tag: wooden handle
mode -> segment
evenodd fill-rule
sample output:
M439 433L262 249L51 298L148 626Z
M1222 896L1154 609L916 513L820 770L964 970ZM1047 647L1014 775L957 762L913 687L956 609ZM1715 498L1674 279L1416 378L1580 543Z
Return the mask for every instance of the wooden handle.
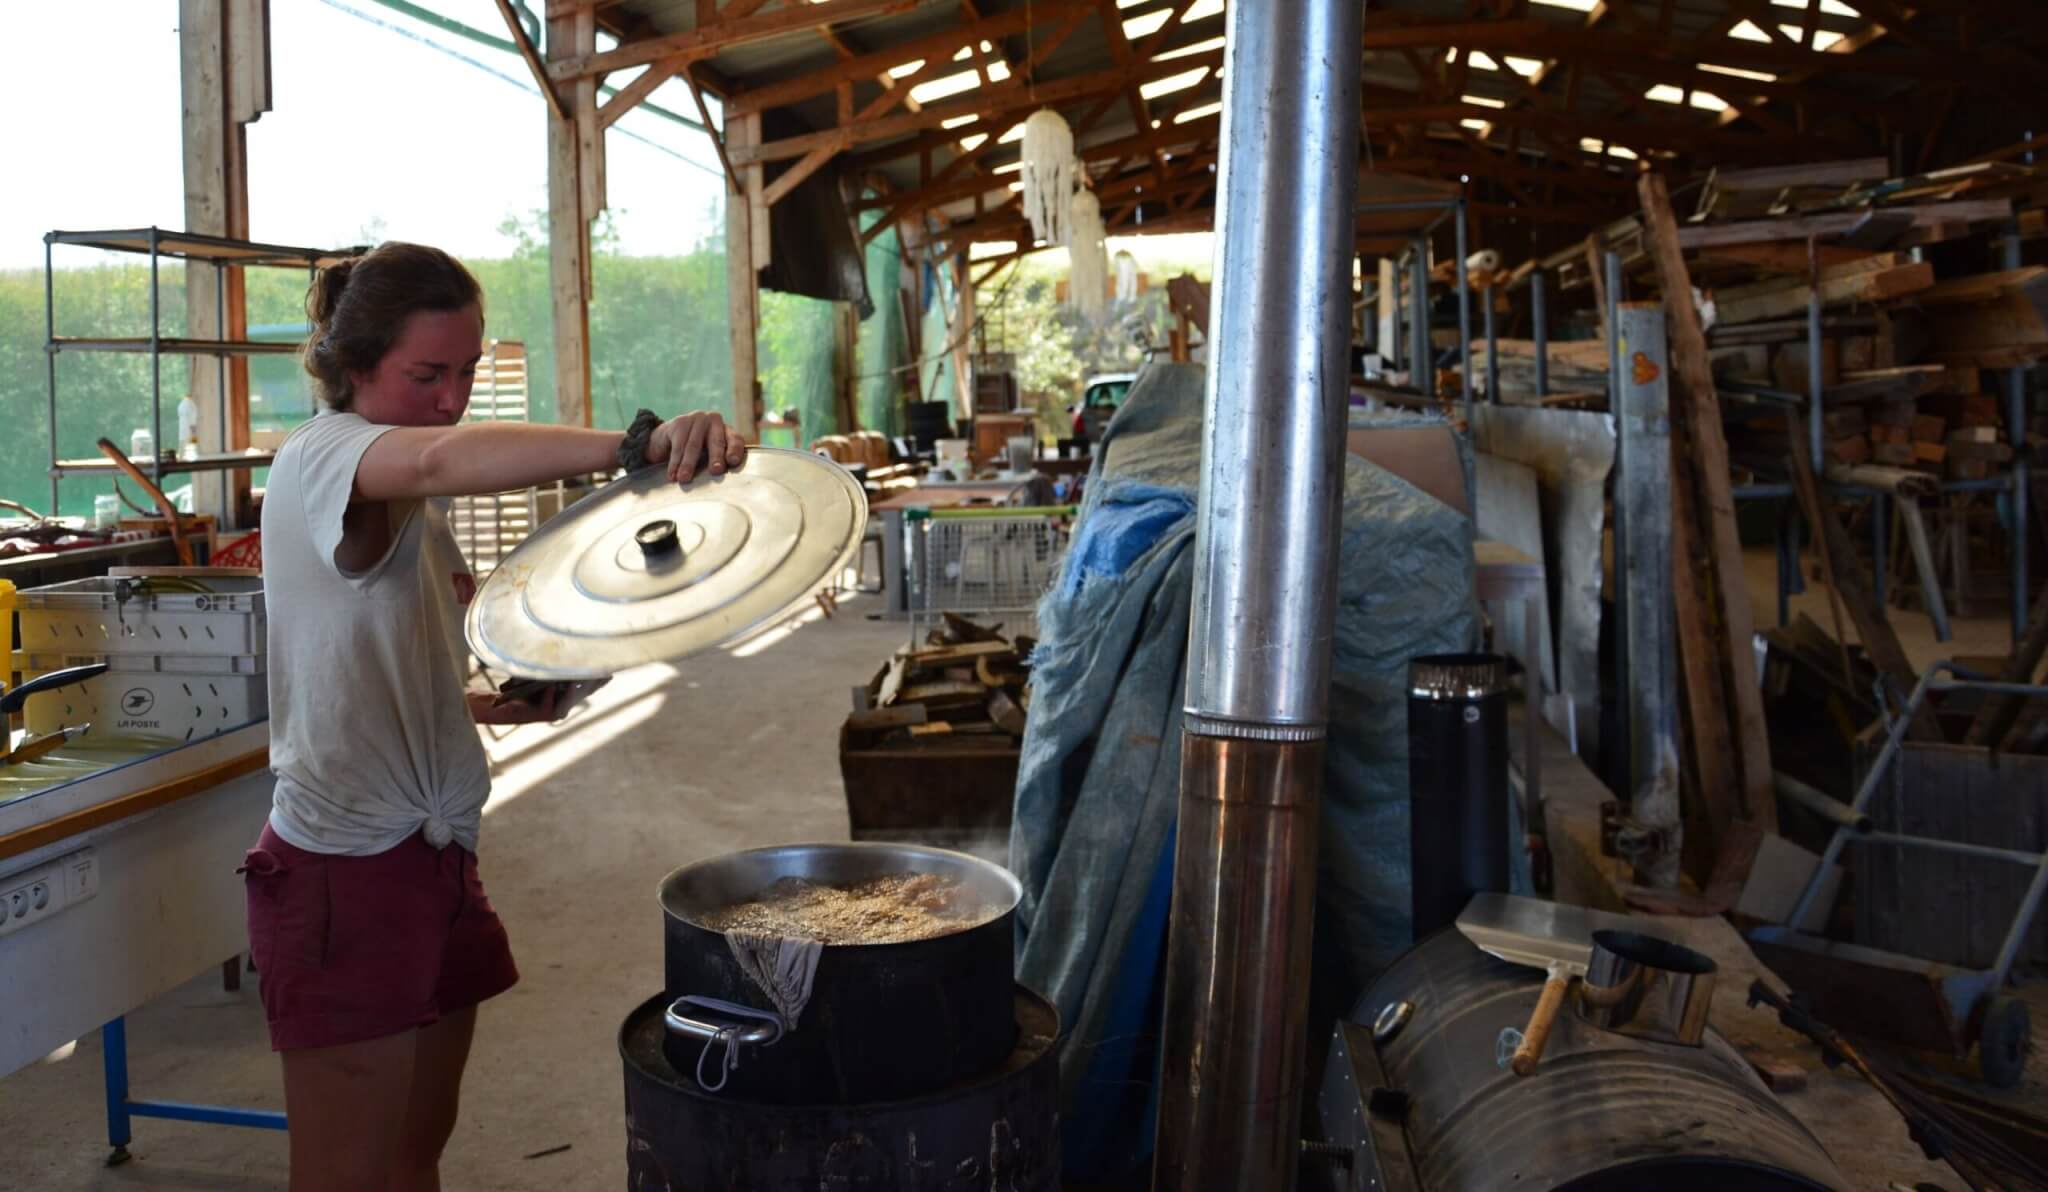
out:
M1511 1065L1513 1072L1519 1076L1527 1076L1535 1071L1547 1043L1547 1039L1562 1004L1570 978L1564 971L1554 969L1550 973L1528 1023L1522 1042L1513 1055Z
M184 536L180 513L161 488L109 439L101 438L96 442L102 453L147 494L165 518L179 564L191 568L194 564L193 553Z

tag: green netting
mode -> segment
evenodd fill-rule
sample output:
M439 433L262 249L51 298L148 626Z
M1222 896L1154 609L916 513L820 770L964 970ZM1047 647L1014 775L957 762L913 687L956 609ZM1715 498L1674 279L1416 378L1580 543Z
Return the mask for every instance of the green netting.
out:
M892 437L904 433L903 403L906 390L907 336L904 323L899 236L893 227L869 242L865 260L868 288L875 310L862 324L856 346L857 390L856 408L862 429L878 431ZM863 218L862 229L870 228L881 213L870 211Z

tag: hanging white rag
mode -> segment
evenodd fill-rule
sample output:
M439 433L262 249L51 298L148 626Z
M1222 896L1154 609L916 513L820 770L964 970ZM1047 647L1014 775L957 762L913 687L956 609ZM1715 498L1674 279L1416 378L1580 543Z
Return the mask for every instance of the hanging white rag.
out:
M785 1030L794 1031L811 994L814 977L824 946L820 941L737 931L725 933L728 946L743 972L767 997L780 1015Z

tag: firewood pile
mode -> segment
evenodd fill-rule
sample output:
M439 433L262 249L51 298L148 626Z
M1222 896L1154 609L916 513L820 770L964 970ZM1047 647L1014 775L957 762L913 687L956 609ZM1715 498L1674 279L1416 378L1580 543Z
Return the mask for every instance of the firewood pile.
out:
M848 719L847 728L864 733L880 733L876 743L894 746L967 737L991 738L989 743L1011 745L1023 736L1030 699L1030 658L1035 642L1030 637L1005 638L999 626L986 626L948 612L923 645L900 649L856 695L857 710Z

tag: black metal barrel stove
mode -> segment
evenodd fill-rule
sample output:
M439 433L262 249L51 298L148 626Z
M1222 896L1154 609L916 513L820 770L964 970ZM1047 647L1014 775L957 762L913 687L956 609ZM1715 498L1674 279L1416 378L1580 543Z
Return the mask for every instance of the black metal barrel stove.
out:
M630 1013L620 1031L628 1121L628 1188L680 1192L760 1192L798 1188L1050 1192L1058 1185L1056 1013L1044 999L1014 983L1011 922L1022 888L1005 870L970 856L938 849L872 843L788 845L731 854L679 869L663 882L666 990ZM707 913L756 898L783 877L839 886L898 874L933 874L959 881L967 894L1001 909L995 917L944 935L905 943L824 945L807 1000L792 1027L783 1030L768 994L742 969L724 935L703 925Z

